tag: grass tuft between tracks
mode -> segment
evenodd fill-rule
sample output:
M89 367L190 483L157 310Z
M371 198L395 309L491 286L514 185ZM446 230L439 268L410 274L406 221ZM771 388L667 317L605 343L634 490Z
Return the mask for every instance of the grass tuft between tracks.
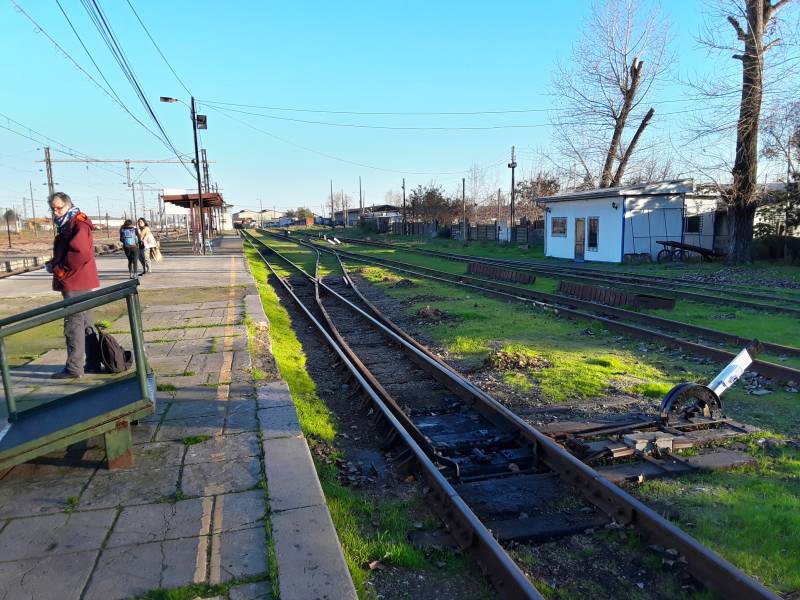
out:
M421 497L416 497L406 500L387 500L342 485L337 478L337 466L319 460L314 456L315 466L352 576L360 597L370 597L365 585L370 578L369 563L376 560L386 565L418 569L429 569L431 562L442 562L446 571L459 572L468 568L466 560L450 552L436 553L435 559L407 542L408 533L414 529L415 513L423 509ZM295 403L300 424L310 446L321 443L334 444L337 431L337 421L317 393L316 385L306 370L306 355L294 332L291 318L268 281L268 269L251 247L245 245L245 253L252 273L257 283L261 300L270 323L270 333L273 353L281 376L287 383ZM332 458L339 458L342 454L335 450Z

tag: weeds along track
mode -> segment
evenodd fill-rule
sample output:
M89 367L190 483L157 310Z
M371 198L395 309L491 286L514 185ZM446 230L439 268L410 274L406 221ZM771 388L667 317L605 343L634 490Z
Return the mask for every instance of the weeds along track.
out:
M591 301L537 291L514 285L467 275L459 275L393 260L344 251L337 247L335 253L352 261L385 267L408 276L426 278L450 284L508 301L531 304L553 310L562 316L598 322L607 329L621 333L629 337L653 341L722 363L729 363L741 348L753 342L732 334L621 308L617 308ZM800 369L761 359L755 359L749 370L768 378L784 381L800 381ZM800 356L800 348L764 342L760 342L761 350L773 355ZM709 341L732 348L731 350L709 345ZM323 245L320 250L332 250ZM283 236L282 239L300 243Z
M735 285L725 284L710 286L700 283L686 282L679 279L604 270L594 267L569 267L530 260L489 258L416 248L405 245L341 237L340 240L349 243L374 247L400 249L404 251L459 262L475 262L512 268L516 270L545 276L558 277L591 284L606 285L610 284L621 285L631 290L706 303L723 304L758 310L800 315L800 309L796 306L800 296L794 295L786 298L772 294L751 291Z
M686 570L699 581L728 598L774 598L778 597L567 452L564 448L522 420L442 362L400 330L364 299L340 264L342 274L325 282L299 268L264 242L245 232L243 237L258 250L269 268L338 356L352 384L364 399L363 408L377 415L376 426L385 430L385 444L404 446L395 468L416 469L431 490L427 501L443 521L456 543L475 558L502 598L541 598L539 593L506 552L500 542L532 542L562 539L613 523L636 529L650 543L676 550L686 563ZM288 278L279 278L270 261L285 263L294 274ZM310 248L315 254L319 266L319 248Z

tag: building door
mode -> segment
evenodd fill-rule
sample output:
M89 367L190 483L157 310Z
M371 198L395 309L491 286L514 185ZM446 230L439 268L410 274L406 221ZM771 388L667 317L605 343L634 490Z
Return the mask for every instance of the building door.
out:
M585 218L575 218L575 241L574 260L581 263L584 259L585 247Z

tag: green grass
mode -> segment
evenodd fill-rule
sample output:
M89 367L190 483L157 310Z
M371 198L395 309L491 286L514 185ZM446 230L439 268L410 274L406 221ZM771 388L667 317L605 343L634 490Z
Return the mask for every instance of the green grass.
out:
M415 520L412 515L423 508L421 499L417 497L410 500L387 500L344 486L338 481L336 468L315 459L315 465L352 576L360 597L364 597L366 583L371 573L365 566L376 559L388 565L421 569L430 568L431 562L427 555L406 540ZM281 376L287 383L295 403L301 427L311 446L320 443L334 444L337 431L337 420L317 394L316 385L306 370L306 357L301 344L295 335L290 317L274 290L267 282L267 268L254 251L246 245L245 252L253 275L257 282L260 296L269 321L273 353ZM466 560L449 552L442 552L440 559L451 569L462 571L469 565ZM341 456L338 451L334 451L334 458Z
M758 465L721 472L689 475L678 480L655 480L644 484L637 492L649 500L669 506L671 514L678 513L675 521L686 531L724 556L744 571L757 577L779 593L800 591L800 449L788 446L767 450L750 441L750 452L758 458Z
M773 343L798 347L800 343L800 319L792 315L749 310L728 305L702 303L678 299L674 310L643 310L648 314L721 331L749 339L755 338ZM390 259L456 274L466 274L466 263L421 255L396 248L379 248L351 245L346 250L370 257ZM468 253L490 257L513 256L517 259L525 256L513 253L515 249L505 247L495 248L491 243L482 242ZM556 293L559 278L537 275L534 285L518 286L546 293ZM792 357L780 363L800 368L800 358ZM416 247L439 249L435 240ZM775 357L764 356L766 360L775 361Z
M209 598L214 597L227 598L229 592L233 587L244 584L263 581L267 581L269 577L265 574L260 575L235 579L218 585L200 584L194 584L168 589L162 589L162 588L151 590L135 598L135 600L193 600L201 598Z
M669 392L672 387L672 385L664 383L644 383L640 384L636 384L630 387L628 391L652 398L661 399Z
M624 387L667 377L666 371L643 362L631 349L622 347L604 330L589 323L559 319L549 312L518 304L511 304L424 279L414 279L415 286L404 288L392 287L393 275L381 268L369 267L360 269L364 277L380 286L393 297L406 300L419 296L431 295L444 299L435 303L437 308L456 318L455 322L446 321L426 328L427 332L451 354L455 356L466 370L480 370L498 353L523 354L548 366L532 368L509 368L504 377L508 383L526 392L536 389L542 399L553 403L597 397L613 387ZM407 310L412 315L428 302L411 302Z
M196 435L194 436L190 436L182 438L182 443L186 446L196 445L207 441L213 437L209 435Z
M75 511L77 508L80 500L78 496L69 496L66 501L66 505L62 512L69 514Z

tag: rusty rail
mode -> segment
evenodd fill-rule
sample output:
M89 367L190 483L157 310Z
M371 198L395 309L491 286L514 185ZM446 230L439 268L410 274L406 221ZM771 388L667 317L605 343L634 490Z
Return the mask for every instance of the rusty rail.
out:
M369 308L375 315L369 315L314 277L315 283L362 315L417 358L417 362L481 402L484 410L492 412L495 419L502 419L535 447L537 457L564 481L576 489L589 501L618 523L634 526L650 541L678 550L687 560L687 568L697 579L726 597L747 599L766 598L777 600L778 596L744 573L614 484L608 481L547 436L534 428L430 353L422 345L409 343L404 337L394 333L395 325L387 326L391 322L374 307ZM470 543L469 529L463 530L464 526L484 528L480 523L464 523L459 520L463 533L456 535L457 541L463 534L463 543ZM324 251L337 256L336 250L311 246L314 252ZM296 265L270 248L271 251L303 273ZM456 496L462 506L474 517L468 506ZM436 501L448 499L436 493ZM264 247L270 247L256 238Z

